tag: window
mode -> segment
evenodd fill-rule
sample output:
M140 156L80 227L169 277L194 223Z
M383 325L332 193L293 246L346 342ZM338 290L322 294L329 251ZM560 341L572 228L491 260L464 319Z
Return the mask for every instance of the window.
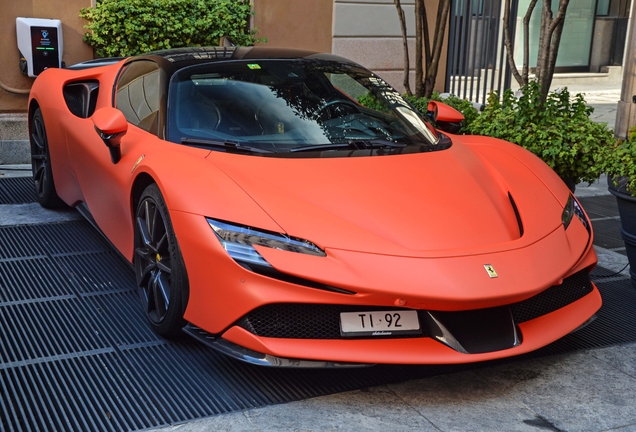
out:
M160 107L161 96L164 91L163 87L165 80L163 71L153 61L134 61L126 66L118 82L115 104L116 108L122 111L128 122L152 133L159 135Z
M167 140L177 143L196 142L205 147L207 141L244 145L262 150L266 153L291 155L302 149L318 146L330 146L347 150L373 147L421 151L444 150L445 145L438 145L440 138L402 96L385 82L368 71L357 66L318 58L290 60L272 60L220 62L187 67L179 71L171 78L167 132Z
M610 11L610 0L598 0L596 15L599 16L608 16Z

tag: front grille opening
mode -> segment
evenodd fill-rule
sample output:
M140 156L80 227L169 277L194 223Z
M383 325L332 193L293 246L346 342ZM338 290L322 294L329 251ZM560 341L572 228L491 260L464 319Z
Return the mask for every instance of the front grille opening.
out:
M302 304L273 304L261 307L251 312L238 321L237 324L252 333L259 336L277 338L308 339L344 339L340 332L340 312L365 312L399 310L404 309L392 307L364 306L332 305ZM393 335L392 337L422 337L422 334L410 335ZM420 323L425 323L424 319L420 315Z
M537 295L521 302L511 305L511 309L515 323L520 323L525 322L555 311L582 298L592 292L593 288L590 278L588 269L584 269L566 278L561 285L556 285L549 288Z
M237 325L258 336L276 338L307 339L345 339L340 333L340 313L381 310L404 310L396 307L362 306L307 304L271 304L256 309L246 315L238 321ZM557 310L582 298L593 291L588 270L584 269L565 279L562 284L553 286L539 294L521 302L510 305L510 310L515 324L519 324L539 317ZM404 337L426 337L430 335L425 331L418 335L392 335L391 338ZM425 329L427 311L418 311L420 322ZM457 314L458 316L467 313L459 310L459 312L444 312L445 315Z

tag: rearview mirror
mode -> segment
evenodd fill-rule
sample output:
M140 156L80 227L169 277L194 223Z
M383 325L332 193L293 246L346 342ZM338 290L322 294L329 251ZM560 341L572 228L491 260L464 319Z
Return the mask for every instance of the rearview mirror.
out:
M122 112L115 108L111 107L106 107L96 110L92 116L92 120L96 131L105 144L109 149L113 165L118 163L121 158L121 152L120 145L121 139L127 131L128 124Z
M452 107L441 102L433 101L429 101L427 109L429 116L437 126L441 130L451 133L457 133L461 128L464 117L459 111Z

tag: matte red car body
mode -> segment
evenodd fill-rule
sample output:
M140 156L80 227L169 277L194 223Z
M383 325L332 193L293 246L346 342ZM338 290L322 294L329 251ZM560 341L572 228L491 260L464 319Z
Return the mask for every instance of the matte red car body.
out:
M171 144L130 124L121 141L121 160L114 165L90 118L81 119L68 112L62 92L63 85L78 80L98 80L100 88L96 109L113 106L113 84L123 62L86 70L49 69L40 75L32 89L29 108L41 108L49 140L53 173L58 195L71 206L85 201L100 229L127 259L133 261L134 200L138 184L156 183L165 199L187 269L191 292L184 318L192 324L236 344L261 353L288 358L368 363L457 363L487 360L524 353L548 344L581 326L599 309L602 300L595 286L592 293L558 310L518 325L524 340L515 348L479 354L462 354L430 338L345 340L314 340L259 337L233 324L248 312L265 304L286 303L388 306L443 311L455 311L495 307L525 300L560 282L566 277L596 264L591 235L577 220L565 231L560 216L571 192L541 160L519 147L499 140L475 136L451 136L454 145L446 151L382 157L277 159L219 152ZM344 295L272 279L246 270L226 254L205 216L310 240L326 251L326 258L255 246L259 252L277 271L353 291L356 295ZM507 192L512 191L525 227L522 236ZM495 267L499 277L492 279L484 269L486 263Z

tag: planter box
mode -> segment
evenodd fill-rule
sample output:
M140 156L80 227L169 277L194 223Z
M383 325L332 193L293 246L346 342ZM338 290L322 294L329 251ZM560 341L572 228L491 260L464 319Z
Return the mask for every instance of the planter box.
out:
M622 236L625 243L626 251L630 268L630 274L633 286L636 288L636 197L629 193L624 186L626 182L624 178L618 178L618 184L614 185L614 179L608 176L608 190L616 197L622 226L621 231Z

